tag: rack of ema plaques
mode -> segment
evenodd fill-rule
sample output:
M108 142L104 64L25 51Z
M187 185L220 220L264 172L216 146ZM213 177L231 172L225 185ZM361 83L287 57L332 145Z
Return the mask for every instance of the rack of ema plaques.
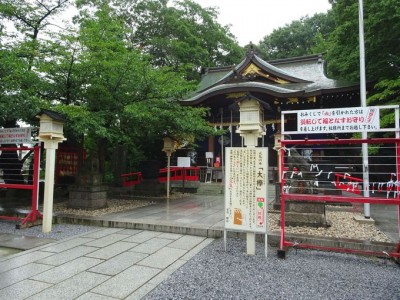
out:
M2 173L3 179L0 183L0 191L2 188L4 193L6 189L27 190L31 190L31 211L23 218L12 216L0 216L1 219L20 221L22 223L17 224L17 228L38 224L38 219L42 219L42 215L38 210L38 199L40 152L40 146L34 146L32 147L0 147L1 154L0 159L0 169L2 169ZM21 151L26 152L33 151L33 170L29 170L29 174L27 178L24 178L21 173L22 169L22 165L19 167L14 157L13 157L17 152L15 151Z
M298 117L296 130L287 131L283 130L279 149L281 185L280 201L281 209L280 222L281 230L278 256L284 259L287 248L302 248L390 257L400 258L400 142L398 124L391 134L394 138L370 138L358 139L354 138L314 139L307 129L317 128L308 126L302 127L301 116L301 111L286 112ZM374 204L397 206L397 226L399 230L399 239L398 244L386 251L363 250L356 247L345 239L337 236L336 248L328 244L318 243L312 244L312 239L302 239L289 241L286 237L285 229L294 222L294 226L301 226L295 222L310 222L309 226L316 222L320 222L319 226L329 226L329 220L320 220L310 218L314 214L326 219L325 205L331 205L335 206L339 204L359 213L362 218L370 218L365 213L365 207ZM294 139L300 133L307 133L308 138ZM372 112L360 110L365 119ZM307 205L313 208L306 214L304 209ZM304 214L298 218L294 217L299 210ZM319 211L318 204L322 205L324 211ZM396 114L398 120L398 106L395 106ZM387 131L375 127L374 131ZM342 109L335 112L339 114L347 109ZM375 112L379 120L379 108ZM324 121L317 119L316 124ZM362 151L367 145L367 152ZM328 131L329 127L320 129ZM364 205L364 216L361 214ZM328 110L328 115L334 110ZM379 121L377 125L370 125L379 127ZM310 118L310 123L315 122ZM298 209L303 204L307 204Z

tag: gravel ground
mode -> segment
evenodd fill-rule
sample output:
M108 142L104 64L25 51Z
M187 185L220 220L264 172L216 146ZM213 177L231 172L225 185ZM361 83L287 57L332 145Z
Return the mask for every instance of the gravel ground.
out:
M228 239L227 252L223 251L223 240L219 239L212 243L170 276L167 280L160 284L143 299L149 300L162 299L322 299L400 299L400 267L392 261L371 257L356 256L348 254L332 253L307 250L290 251L285 259L277 259L276 249L270 249L267 259L264 255L264 245L257 242L256 255L251 257L245 254L246 248L245 241L234 239Z
M365 224L359 223L354 220L355 215L362 216L362 214L356 212L336 211L326 211L326 218L331 225L332 226L326 228L322 227L317 228L307 227L303 226L303 227L286 226L284 231L288 234L293 234L310 235L318 237L354 239L367 241L386 242L394 242L389 238L373 224ZM269 232L279 232L280 228L278 225L278 221L280 217L280 213L269 213Z
M108 199L107 202L108 207L101 209L92 210L76 209L67 208L67 201L55 203L53 207L53 211L58 214L71 215L83 217L85 216L90 217L100 216L121 211L128 210L151 205L156 203L152 201L140 200L135 200L113 199ZM39 210L43 209L40 205Z

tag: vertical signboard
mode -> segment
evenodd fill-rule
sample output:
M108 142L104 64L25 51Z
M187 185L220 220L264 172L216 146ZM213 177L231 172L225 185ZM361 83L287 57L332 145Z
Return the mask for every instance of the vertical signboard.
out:
M229 230L234 230L261 233L266 232L268 206L267 197L268 169L267 148L226 148L226 172L225 195L225 228Z

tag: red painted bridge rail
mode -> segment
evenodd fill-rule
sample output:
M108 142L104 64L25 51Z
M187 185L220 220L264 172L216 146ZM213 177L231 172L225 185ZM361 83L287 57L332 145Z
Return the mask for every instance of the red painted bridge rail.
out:
M17 183L19 184L11 183L0 183L0 189L4 188L7 189L14 189L31 190L31 210L25 218L16 217L8 216L0 216L0 219L12 220L21 221L21 225L26 225L30 223L34 224L38 218L42 219L42 214L38 210L38 192L39 172L40 150L40 146L36 146L32 147L0 147L0 151L4 152L11 151L29 151L33 150L33 177L31 183Z
M122 182L123 187L128 187L136 185L141 183L142 181L142 173L140 172L133 172L129 173L120 175L121 176L123 181Z
M199 181L199 176L200 168L198 167L179 167L174 166L170 167L170 181ZM167 172L168 174L167 168L162 168L164 169L160 169L158 178L159 182L167 182Z

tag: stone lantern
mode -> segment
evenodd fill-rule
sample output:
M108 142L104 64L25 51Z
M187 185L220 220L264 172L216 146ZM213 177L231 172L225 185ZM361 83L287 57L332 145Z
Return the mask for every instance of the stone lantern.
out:
M39 140L45 141L47 140L64 141L63 126L65 119L61 117L58 113L48 110L42 110L37 117L40 119Z
M263 127L263 109L259 102L256 98L247 96L239 102L240 114L240 119L239 128L237 131L245 140L245 145L248 147L256 147L258 143L258 138L265 134Z
M164 146L162 150L163 151L167 153L167 156L169 152L170 154L175 151L177 144L177 142L173 139L170 137L165 137L163 138Z
M171 154L176 150L177 144L176 140L168 136L167 136L163 138L164 146L162 150L162 151L166 153L167 157L167 188L166 186L167 194L167 199L169 199L170 187L170 162Z
M54 184L55 160L55 153L58 148L58 144L64 141L63 126L65 119L61 117L58 113L48 110L41 110L37 116L40 120L40 125L38 139L44 143L44 147L46 150L45 182L44 196L43 217L43 225L42 230L45 234L51 231L52 223Z

